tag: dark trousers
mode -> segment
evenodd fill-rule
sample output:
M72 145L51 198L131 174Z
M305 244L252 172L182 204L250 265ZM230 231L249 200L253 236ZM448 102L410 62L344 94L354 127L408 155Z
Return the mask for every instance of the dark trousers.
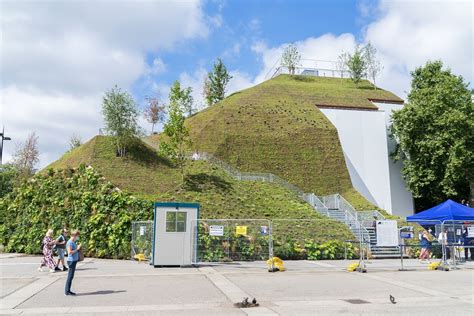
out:
M68 265L69 267L67 279L65 287L65 292L66 294L70 292L72 281L74 277L75 272L77 263L77 261L68 261Z
M468 254L469 251L470 253L470 259L474 261L474 248L464 248L465 256L465 260L468 260L469 259Z

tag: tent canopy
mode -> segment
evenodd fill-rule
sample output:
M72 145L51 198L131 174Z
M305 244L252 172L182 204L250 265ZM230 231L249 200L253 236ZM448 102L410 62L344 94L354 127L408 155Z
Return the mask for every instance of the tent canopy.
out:
M474 209L448 199L448 200L440 204L429 209L414 215L406 217L408 222L417 222L421 225L432 225L439 224L445 221L454 220L474 221Z

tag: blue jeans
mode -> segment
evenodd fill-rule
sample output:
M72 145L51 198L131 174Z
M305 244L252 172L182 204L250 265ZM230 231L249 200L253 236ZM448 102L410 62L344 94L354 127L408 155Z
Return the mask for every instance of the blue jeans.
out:
M78 261L68 261L68 265L69 267L67 279L65 287L65 294L67 294L70 292L72 281L74 277L76 266Z

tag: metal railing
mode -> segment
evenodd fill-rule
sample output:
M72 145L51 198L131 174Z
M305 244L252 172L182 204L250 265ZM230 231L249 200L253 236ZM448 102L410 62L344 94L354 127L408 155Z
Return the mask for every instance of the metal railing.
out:
M330 77L349 78L350 74L343 64L337 61L326 60L306 59L300 59L298 64L294 69L294 73L292 74L299 75L318 76L323 77ZM291 73L287 66L282 66L281 59L278 59L270 69L265 76L265 80L268 80L280 74L289 74Z
M276 175L269 173L258 173L242 172L217 158L211 154L203 152L195 152L190 158L194 160L204 160L210 162L226 171L231 176L238 180L247 181L254 181L271 182L276 183L295 193L300 198L312 206L318 212L326 216L340 220L337 215L331 212L335 210L344 212L344 219L341 221L349 227L357 239L363 242L370 243L370 235L366 228L357 220L357 212L350 203L345 200L340 194L336 194L320 197L317 196L313 193L306 193L296 186L287 182Z
M217 158L211 154L203 152L197 152L192 155L192 159L197 160L203 160L208 161L224 170L233 177L238 180L245 181L252 181L271 182L276 183L280 185L293 192L302 198L305 194L303 190L292 184L284 180L278 176L274 174L270 173L262 173L242 172Z

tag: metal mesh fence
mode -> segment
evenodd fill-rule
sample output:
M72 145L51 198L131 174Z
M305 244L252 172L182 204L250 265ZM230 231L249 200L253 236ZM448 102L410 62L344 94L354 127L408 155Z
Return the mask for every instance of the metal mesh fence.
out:
M300 259L318 260L323 259L351 259L359 257L360 242L354 238L352 232L342 225L339 221L332 219L274 219L272 222L272 229L273 251L276 257L295 260Z
M147 260L151 260L152 254L152 250L154 231L154 221L133 221L132 224L131 257L132 259Z
M201 219L194 222L192 227L198 231L193 232L194 239L192 243L193 255L193 263L206 262L254 261L255 260L267 260L272 256L271 225L270 220L260 219Z

